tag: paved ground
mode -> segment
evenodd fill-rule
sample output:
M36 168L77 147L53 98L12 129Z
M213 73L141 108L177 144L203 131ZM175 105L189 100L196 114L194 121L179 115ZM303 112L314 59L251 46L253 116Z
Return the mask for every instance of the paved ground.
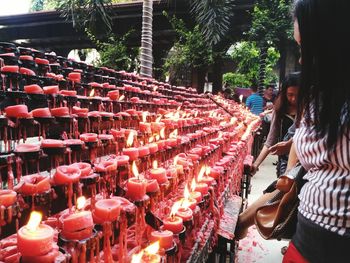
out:
M240 241L239 247L238 258L238 263L278 263L282 262L281 248L289 243L288 242L282 241L268 241L261 238L254 226L249 229L248 236L244 239ZM276 161L276 157L268 157L261 166L259 171L252 179L252 190L248 200L249 204L255 201L262 193L262 192L272 181L276 179L276 166L271 164Z

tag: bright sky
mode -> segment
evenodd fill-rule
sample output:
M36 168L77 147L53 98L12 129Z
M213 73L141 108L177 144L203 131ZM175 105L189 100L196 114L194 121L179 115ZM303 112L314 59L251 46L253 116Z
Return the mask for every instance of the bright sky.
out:
M17 14L28 13L30 8L31 0L0 0L0 16L10 15Z

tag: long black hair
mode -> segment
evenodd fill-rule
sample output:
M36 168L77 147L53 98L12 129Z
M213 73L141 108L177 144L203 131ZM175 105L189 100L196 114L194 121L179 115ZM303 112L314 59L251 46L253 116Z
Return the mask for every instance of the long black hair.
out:
M283 115L287 113L289 105L289 103L287 97L287 91L289 87L300 87L300 72L293 72L295 73L290 73L283 82L278 96L275 103L274 108L275 114L277 119L282 119Z
M339 136L348 131L350 122L349 114L350 106L350 85L349 81L350 73L350 17L349 13L350 7L350 0L297 0L295 3L294 16L299 25L299 29L301 38L301 59L302 63L301 78L301 86L299 91L298 106L298 117L297 121L300 121L303 112L308 123L315 127L319 138L327 136L327 141L328 147L333 148L335 145Z

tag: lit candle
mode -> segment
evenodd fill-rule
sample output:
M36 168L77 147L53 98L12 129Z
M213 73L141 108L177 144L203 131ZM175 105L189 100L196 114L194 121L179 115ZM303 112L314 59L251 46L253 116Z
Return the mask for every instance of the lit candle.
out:
M136 177L128 179L127 188L127 196L131 199L136 201L137 200L142 200L146 193L147 182L142 178L140 178L140 176L136 166L136 164L134 161L132 165L132 169L133 175Z
M161 261L161 257L157 253L159 250L160 244L159 246L159 241L156 242L150 245L140 252L136 254L135 253L132 257L131 263L160 263Z
M168 180L166 174L166 170L163 168L158 168L158 163L156 159L154 162L153 160L153 169L150 170L150 177L157 180L159 184L163 184L167 182L168 182Z
M179 234L183 229L183 220L181 217L177 216L176 215L176 214L178 210L181 206L181 202L179 201L177 202L175 202L171 210L170 216L167 218L163 220L163 222L164 230L168 230L174 233L175 234Z
M142 146L138 148L139 153L139 157L142 157L146 156L150 154L150 150L149 146L145 145L147 146Z
M187 222L192 220L193 218L193 213L191 209L190 208L180 207L176 213L176 217L177 216L183 219L183 222Z
M82 196L77 199L76 211L72 213L64 215L59 219L62 223L62 231L61 233L64 238L71 240L82 240L91 237L94 225L91 211L87 211L81 210L84 208L86 201L85 197Z
M152 243L153 242L159 241L160 247L166 250L171 248L174 246L173 239L173 232L172 232L168 230L163 230L165 231L153 231L152 230L150 239Z
M36 262L34 257L39 257L47 254L52 251L53 247L53 243L54 231L50 226L44 224L40 224L42 217L40 213L34 211L31 213L30 218L28 224L20 228L17 234L17 244L18 250L22 256L31 258L34 260L31 262Z

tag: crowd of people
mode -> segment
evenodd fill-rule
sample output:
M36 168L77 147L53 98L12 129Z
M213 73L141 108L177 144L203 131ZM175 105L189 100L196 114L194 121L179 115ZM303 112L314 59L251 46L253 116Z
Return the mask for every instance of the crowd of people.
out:
M296 0L294 8L294 38L300 49L301 72L293 73L287 76L275 99L273 89L267 87L263 96L258 95L256 87L251 88L252 94L246 99L245 104L254 114L262 116L263 120L270 123L265 144L251 168L251 175L255 174L268 154L278 154L277 177L288 173L298 162L305 168L304 183L299 194L298 220L296 230L283 259L283 263L305 263L350 262L350 120L350 89L348 80L350 55L348 51L350 32L350 17L347 12L350 8L350 0ZM254 224L254 217L257 210L275 195L276 182L271 182L260 198L240 215L236 235L237 239L244 238L248 228Z

